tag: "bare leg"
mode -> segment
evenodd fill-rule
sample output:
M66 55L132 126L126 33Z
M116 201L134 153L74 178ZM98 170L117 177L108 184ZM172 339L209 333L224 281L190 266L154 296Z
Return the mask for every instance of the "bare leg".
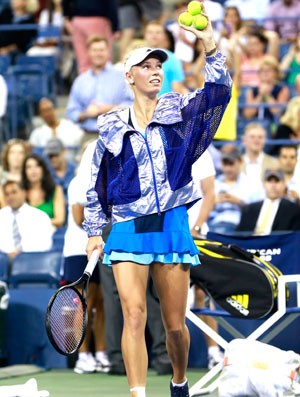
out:
M197 308L201 308L205 307L205 296L206 296L204 291L198 287L195 287L195 305ZM216 332L218 332L218 324L216 320L210 316L208 316L200 315L199 317L209 326ZM204 335L205 339L208 347L214 346L218 346L218 345L215 341L205 334Z
M127 374L128 381L130 388L137 387L145 387L148 367L148 359L145 338L145 330L147 313L146 308L146 290L149 271L149 267L144 265L140 265L130 262L123 262L113 265L113 271L122 306L124 322L122 338L122 352ZM133 391L130 396L137 397L137 392Z
M104 313L103 300L102 293L100 285L94 283L89 286L93 286L94 291L93 292L93 299L94 297L93 305L94 313L93 311L94 316L94 320L93 327L95 342L95 351L105 351L105 335L104 330L105 320Z
M186 378L186 373L190 341L189 332L185 324L185 316L189 283L190 278L189 267L179 264L177 265L156 263L151 266L151 272L157 291L160 301L163 322L166 330L166 341L168 353L172 362L173 372L173 381L178 384L183 383Z

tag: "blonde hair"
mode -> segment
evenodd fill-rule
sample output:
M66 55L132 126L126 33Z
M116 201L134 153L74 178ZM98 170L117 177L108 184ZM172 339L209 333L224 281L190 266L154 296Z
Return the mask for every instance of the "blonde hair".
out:
M280 119L280 123L286 125L292 129L293 131L297 131L300 126L299 118L300 106L300 96L297 96L289 100L286 109L284 113Z
M27 0L26 3L26 11L31 14L35 14L39 9L40 5L39 6L39 1L37 0Z
M259 65L259 71L264 67L269 67L273 69L276 73L277 77L277 80L281 80L283 76L280 70L280 65L278 61L274 56L270 55L266 55L262 60Z
M252 122L248 123L245 127L243 136L245 137L245 136L249 130L257 129L263 132L265 136L267 135L266 130L260 123L255 122Z

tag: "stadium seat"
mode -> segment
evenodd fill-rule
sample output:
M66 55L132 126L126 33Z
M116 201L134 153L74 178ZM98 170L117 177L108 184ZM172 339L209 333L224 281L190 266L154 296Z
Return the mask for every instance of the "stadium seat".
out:
M263 256L277 266L284 274L278 278L278 285L277 306L274 312L267 316L256 320L250 319L241 319L236 317L224 310L217 307L217 310L205 309L194 309L187 308L186 317L193 325L210 337L221 347L225 350L231 340L235 338L245 338L251 340L259 340L265 343L272 341L272 344L285 350L290 350L299 351L299 342L297 337L299 328L300 304L300 293L299 254L291 250L299 240L300 233L295 232L293 233L281 233L276 235L248 237L244 236L239 237L223 235L215 233L208 233L208 238L215 241L220 241L226 244L236 244L251 251L256 250ZM193 397L212 393L218 386L219 377L216 377L222 370L223 363L219 363L190 388L190 395ZM204 315L214 316L220 325L219 333L216 332L198 317L199 314ZM288 286L290 293L290 298L286 300L286 287ZM279 346L282 341L283 345Z
M9 258L7 254L2 252L0 252L0 280L3 281L7 281L8 276L9 262Z
M53 235L52 239L53 241L52 251L53 250L62 252L64 245L64 240L66 229L66 227L59 227L61 228L57 228L57 229Z
M8 71L9 67L11 64L11 59L9 55L1 55L0 58L0 74L5 76Z
M61 252L55 251L49 251L43 252L22 253L15 257L11 266L11 271L8 278L8 283L11 288L18 288L33 285L42 285L49 288L58 287L61 279L60 273L61 269L62 259Z
M44 73L46 74L48 82L48 95L55 103L56 99L55 77L56 69L56 60L54 56L35 56L19 55L16 60L16 65L28 67L27 66L41 67Z

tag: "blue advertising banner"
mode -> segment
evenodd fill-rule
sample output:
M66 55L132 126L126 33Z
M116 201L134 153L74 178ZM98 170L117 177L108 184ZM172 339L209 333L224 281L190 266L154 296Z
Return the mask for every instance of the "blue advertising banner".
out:
M235 244L253 253L258 253L261 258L273 264L281 270L283 274L300 274L300 232L281 233L262 236L249 236L227 235L210 232L207 235L207 240L218 241L227 244Z

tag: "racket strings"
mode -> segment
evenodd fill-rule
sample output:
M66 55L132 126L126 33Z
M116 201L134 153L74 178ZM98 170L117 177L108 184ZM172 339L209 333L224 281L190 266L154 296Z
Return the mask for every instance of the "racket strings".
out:
M54 341L60 350L68 354L72 353L78 349L81 343L85 329L85 311L81 300L76 290L69 288L65 288L58 293L55 298L52 305L49 317L49 321L50 331Z

